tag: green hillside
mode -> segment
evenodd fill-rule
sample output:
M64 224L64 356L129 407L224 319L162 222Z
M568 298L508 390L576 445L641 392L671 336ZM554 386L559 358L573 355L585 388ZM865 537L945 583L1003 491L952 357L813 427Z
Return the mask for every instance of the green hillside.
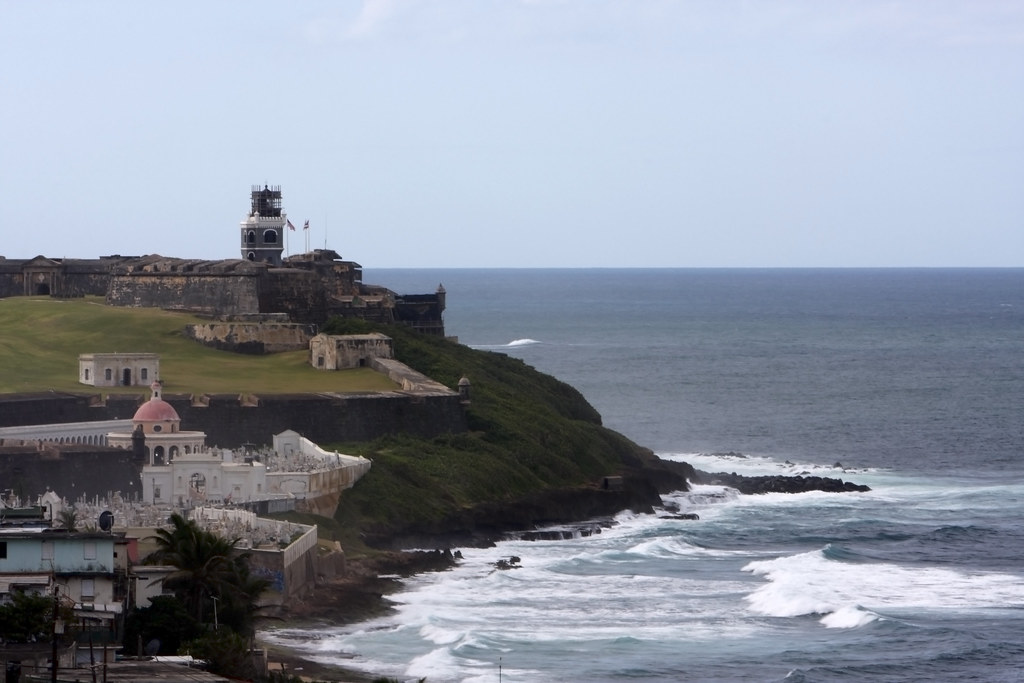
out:
M379 537L405 533L443 533L474 524L466 516L479 520L480 507L521 502L544 492L593 487L605 476L659 468L655 456L617 433L601 426L601 417L576 389L505 354L477 350L439 338L420 335L406 328L375 328L359 321L329 321L327 330L338 334L377 330L393 336L397 359L448 386L456 386L463 375L471 381L471 402L467 409L469 432L426 440L399 435L382 438L370 443L337 444L339 450L372 458L373 468L355 487L343 495L336 517L340 529L348 529L347 548L351 548L357 533ZM685 481L664 472L665 482L685 489ZM538 503L532 513L543 516L545 503Z
M368 369L334 372L317 371L308 364L308 352L300 351L258 356L237 354L208 348L187 338L182 332L186 324L203 321L189 314L144 308L107 307L100 298L58 299L47 297L13 297L0 300L0 393L45 391L49 389L72 392L139 393L139 387L99 388L78 383L78 356L83 353L108 352L152 352L160 355L160 373L166 393L243 393L354 392L394 389L395 385L385 377Z
M606 475L630 474L682 489L687 484L675 473L664 471L650 452L602 426L600 416L576 389L504 354L480 351L400 326L373 326L361 321L333 319L323 331L340 334L379 331L394 338L396 359L451 388L464 376L471 380L472 401L466 409L469 432L423 439L397 434L367 443L321 444L373 459L373 467L357 486L344 493L334 520L315 518L326 536L342 540L348 552L365 550L364 539L384 541L392 534L442 534L473 529L483 516L499 527L537 519L583 517L594 513L592 497L580 503L579 491L590 491ZM107 307L97 298L69 300L18 297L0 300L0 393L46 391L139 393L139 387L101 389L78 384L78 354L90 352L155 352L161 356L161 378L168 393L284 393L393 390L393 383L369 369L336 372L317 371L308 365L306 351L258 356L242 355L207 348L183 336L184 325L199 320L190 315L153 309ZM639 485L639 498L650 501L651 486Z

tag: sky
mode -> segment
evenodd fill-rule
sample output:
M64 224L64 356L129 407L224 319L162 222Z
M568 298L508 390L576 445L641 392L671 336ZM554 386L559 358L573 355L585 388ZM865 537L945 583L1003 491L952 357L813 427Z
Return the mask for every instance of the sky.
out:
M0 0L0 198L3 221L0 255L11 258L154 254L205 259L240 258L240 228L253 184L281 185L285 212L300 230L289 234L288 253L326 246L367 268L546 267L1018 267L1024 265L1024 4L1018 0L350 0L181 2Z

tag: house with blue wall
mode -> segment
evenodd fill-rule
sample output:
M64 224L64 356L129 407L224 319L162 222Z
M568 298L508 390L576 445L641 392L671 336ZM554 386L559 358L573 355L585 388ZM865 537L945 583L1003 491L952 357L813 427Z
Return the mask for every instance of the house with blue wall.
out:
M101 531L71 531L40 526L24 526L0 527L0 601L9 599L11 593L18 590L49 595L56 589L60 600L73 609L76 617L82 624L102 632L112 633L117 631L124 604L127 583L124 571L115 559L121 536Z

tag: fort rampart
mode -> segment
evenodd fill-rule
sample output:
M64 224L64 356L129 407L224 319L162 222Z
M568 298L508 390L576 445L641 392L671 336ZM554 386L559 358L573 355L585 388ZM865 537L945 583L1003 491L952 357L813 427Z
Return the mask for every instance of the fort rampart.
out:
M238 353L264 354L308 349L310 340L316 333L316 325L281 322L262 322L225 321L185 325L185 334L201 344L222 350Z
M96 445L70 444L59 445L48 442L21 446L0 446L0 480L4 489L25 500L31 500L44 493L47 486L72 503L83 497L90 501L96 498L109 498L114 491L130 499L141 496L142 490L137 466L133 463L131 451Z
M148 272L117 275L111 279L105 300L109 305L135 307L150 307L185 310L213 315L259 312L259 277L254 273L228 271L219 273L208 272L194 275L178 273L152 273Z
M302 394L247 396L217 394L200 396L164 394L163 399L171 403L188 429L206 432L209 446L236 448L245 444L270 445L274 434L290 429L319 444L371 440L384 435L402 433L426 438L467 431L466 418L458 394L442 387L439 391L398 391L367 394ZM148 396L119 394L102 397L95 394L49 393L43 394L20 394L0 395L0 427L9 426L130 419Z

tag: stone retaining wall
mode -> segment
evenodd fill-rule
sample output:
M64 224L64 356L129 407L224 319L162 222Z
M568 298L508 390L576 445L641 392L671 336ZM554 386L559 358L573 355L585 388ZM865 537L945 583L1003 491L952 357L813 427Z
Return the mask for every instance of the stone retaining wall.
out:
M442 387L437 393L417 393L398 391L367 394L300 394L259 396L217 395L198 397L165 394L162 398L173 406L189 430L206 432L208 445L235 449L245 444L270 445L274 434L291 429L319 444L371 440L383 435L405 433L426 438L467 431L466 418L457 394ZM0 396L0 426L10 426L103 420L130 419L149 395L115 394L102 399L95 394L45 393Z
M237 353L264 354L308 349L310 340L316 333L316 326L308 324L253 322L214 322L185 325L186 336L207 346Z

